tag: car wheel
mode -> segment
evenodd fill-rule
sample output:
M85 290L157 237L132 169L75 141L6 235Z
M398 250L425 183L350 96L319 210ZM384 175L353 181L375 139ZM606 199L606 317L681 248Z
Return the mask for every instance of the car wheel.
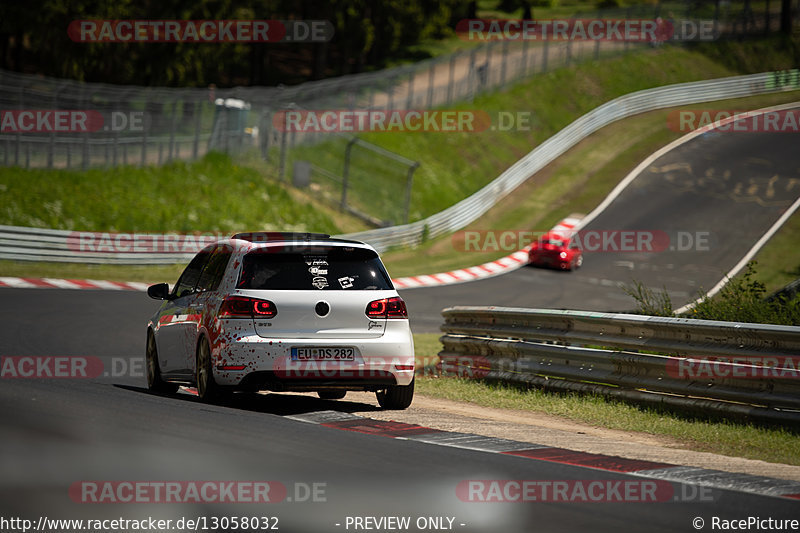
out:
M397 385L389 386L386 390L378 391L376 395L378 403L383 409L392 410L402 410L407 408L412 404L415 383L413 379L410 384L403 386Z
M153 331L148 331L146 350L146 370L148 389L155 392L170 393L176 393L179 387L177 384L166 382L162 379L159 366L157 349Z
M215 381L213 376L210 349L207 340L203 338L198 345L196 361L196 382L198 397L204 401L209 402L220 400L224 395L224 391Z
M344 398L346 395L347 391L330 390L332 391L318 391L318 395L320 399L327 400L338 400Z
M577 259L577 260L574 268L577 269L581 267L583 263L583 259L582 256Z

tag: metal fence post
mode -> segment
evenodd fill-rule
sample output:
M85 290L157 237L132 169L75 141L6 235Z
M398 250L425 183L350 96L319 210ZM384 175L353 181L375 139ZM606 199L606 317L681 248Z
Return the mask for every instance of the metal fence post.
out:
M504 40L502 46L502 59L501 64L500 85L501 87L505 86L506 78L507 59L508 53L508 40Z
M428 102L427 107L431 109L434 105L433 98L434 100L434 94L435 72L435 64L432 60L429 70L428 83Z
M489 43L486 51L485 76L480 82L479 88L479 92L485 91L489 85L491 77L491 64L493 53L493 49L496 45L496 41Z
M409 224L410 210L411 197L413 182L413 175L416 169L420 166L420 162L415 162L408 170L405 203L405 215L404 219L406 224Z
M202 107L199 102L195 102L194 108L195 120L195 133L193 143L192 158L197 159L199 155L199 147L200 125L201 123L200 116L202 112Z
M16 136L14 163L15 165L19 165L20 151L22 143L22 137L18 128L16 134ZM23 84L21 84L19 88L18 106L18 111L22 111L23 107L24 95L25 93Z
M347 143L345 150L345 158L343 172L342 191L340 205L341 210L345 210L347 206L347 192L349 179L350 161L352 148L355 143L358 142L358 138L354 137Z
M449 74L447 90L447 105L451 104L453 96L454 74L456 54L450 57L449 68Z
M571 64L572 56L572 39L568 39L567 41L566 48L566 66L568 66Z
M415 78L415 71L412 71L409 76L409 83L408 87L407 98L406 109L412 109L413 107L414 84Z
M261 114L261 126L259 130L259 143L261 152L261 156L264 161L269 161L269 154L270 142L272 134L272 112L270 108L264 107Z
M281 137L281 149L279 167L279 181L284 183L285 175L285 171L287 154L288 116L284 111L284 125Z
M154 122L152 117L147 116L148 110L149 108L147 98L145 98L144 104L145 114L145 118L150 118L146 122L142 132L141 155L141 161L140 163L142 167L147 166L147 152L148 132L150 128Z
M90 161L90 157L89 140L90 133L88 130L83 133L82 140L83 138L82 147L82 159L81 166L84 171L89 168ZM86 95L86 85L82 83L81 88L80 105L82 109L83 109L87 100Z
M470 59L468 77L468 97L471 101L473 97L474 93L474 86L476 75L475 66L476 52L474 47L470 52Z
M548 56L549 44L548 40L544 40L542 50L543 50L542 67L542 73L546 73L548 70Z
M523 65L522 74L522 78L527 77L528 73L528 50L529 46L528 39L523 38L522 51L522 61Z
M47 162L47 167L52 169L54 164L55 136L55 131L51 131L49 137L48 147ZM53 92L52 103L52 110L58 110L58 94L61 89L57 86Z
M118 163L118 153L117 155L119 140L119 132L113 123L113 119L111 124L112 132L112 167L116 167ZM114 115L113 107L110 111L109 115L113 117Z
M629 50L630 44L628 40L629 39L624 39L624 51L627 53ZM626 20L630 20L631 16L631 7L629 6L626 10Z
M595 60L599 59L600 55L600 51L601 41L600 39L595 40L594 54L594 58ZM602 15L602 12L598 11L596 18L600 19Z

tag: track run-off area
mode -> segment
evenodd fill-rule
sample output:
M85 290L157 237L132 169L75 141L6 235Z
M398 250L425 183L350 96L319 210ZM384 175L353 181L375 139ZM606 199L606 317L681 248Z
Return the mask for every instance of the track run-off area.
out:
M239 395L225 405L206 405L185 391L169 397L147 392L144 375L145 324L158 304L140 291L0 289L0 355L7 357L89 356L102 361L102 373L85 379L0 379L0 516L88 519L143 518L266 517L259 530L308 531L400 530L509 531L708 531L725 521L756 518L760 527L800 518L799 490L789 482L699 471L676 470L665 476L670 465L571 454L568 441L557 447L441 432L417 425L372 421L367 415L379 407L360 401L325 401L307 396L272 394ZM660 251L600 251L585 254L583 267L573 273L525 267L480 281L400 291L409 306L414 332L438 332L441 308L456 305L484 305L612 311L633 309L635 303L618 286L636 280L652 288L665 287L676 304L692 301L700 289L710 289L735 268L800 198L800 174L793 135L781 133L708 132L694 137L657 156L638 172L600 213L592 213L581 230L662 232L672 239ZM154 487L175 482L172 503L152 498ZM220 488L247 481L254 483L227 499L220 497ZM143 497L130 497L129 487L142 487ZM192 482L201 489L199 497L191 497Z

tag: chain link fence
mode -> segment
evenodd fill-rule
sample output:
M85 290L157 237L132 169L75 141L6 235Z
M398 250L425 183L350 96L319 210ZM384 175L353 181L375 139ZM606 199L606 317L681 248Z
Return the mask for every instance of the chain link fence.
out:
M350 75L287 87L188 88L172 89L85 83L0 71L0 165L30 168L71 168L114 167L122 165L161 165L171 161L196 159L213 150L231 153L251 150L276 167L277 180L286 181L296 161L303 160L312 165L309 186L324 190L336 190L342 208L355 210L376 225L408 222L408 206L396 200L407 195L409 162L400 156L389 157L374 150L357 155L365 171L354 171L345 184L343 165L350 136L322 131L287 131L276 118L287 109L328 110L404 110L446 108L538 73L543 73L579 62L648 48L654 44L613 41L514 41L504 40L472 45L469 49L421 62L370 73ZM653 19L663 17L711 20L717 33L729 36L764 33L779 29L778 2L734 4L722 1L700 8L693 2L639 6L578 14L576 18Z

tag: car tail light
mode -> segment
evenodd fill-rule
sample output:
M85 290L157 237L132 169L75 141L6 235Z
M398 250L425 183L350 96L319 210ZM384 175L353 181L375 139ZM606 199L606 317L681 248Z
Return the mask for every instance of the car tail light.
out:
M365 312L368 317L374 319L399 319L408 318L405 302L399 296L386 299L382 299L373 301L368 304Z
M269 319L275 317L278 312L274 303L268 300L263 300L254 298L239 296L228 296L223 302L219 312L219 318L234 318Z

